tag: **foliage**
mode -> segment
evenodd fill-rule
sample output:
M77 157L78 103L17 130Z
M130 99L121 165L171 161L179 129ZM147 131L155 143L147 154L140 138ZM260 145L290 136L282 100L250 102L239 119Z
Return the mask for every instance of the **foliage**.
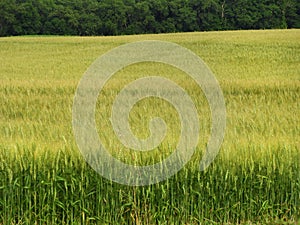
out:
M175 32L198 31L248 29L300 28L300 2L296 0L185 0L109 0L78 0L74 1L58 0L49 1L45 0L30 0L26 1L18 0L0 0L0 36L44 34L61 35L79 35L83 36L92 35L112 35L131 34Z

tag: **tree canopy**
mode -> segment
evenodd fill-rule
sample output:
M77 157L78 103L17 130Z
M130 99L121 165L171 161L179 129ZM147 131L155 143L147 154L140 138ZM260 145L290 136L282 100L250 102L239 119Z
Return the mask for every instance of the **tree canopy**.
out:
M296 0L0 0L0 36L45 34L48 35L79 35L83 36L92 35L112 35L154 33L221 30L252 29L295 28L300 28L300 1Z

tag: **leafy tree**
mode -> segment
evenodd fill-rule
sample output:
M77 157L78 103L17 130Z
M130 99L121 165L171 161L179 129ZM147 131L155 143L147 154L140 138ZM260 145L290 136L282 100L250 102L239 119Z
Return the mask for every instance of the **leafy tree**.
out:
M128 34L151 33L172 32L220 30L233 29L261 29L284 28L300 28L300 1L296 0L0 0L0 36L36 34L73 35L113 35Z
M219 30L223 29L222 23L224 15L222 13L222 3L221 3L216 0L204 0L200 1L196 0L191 0L192 8L196 13L197 15L197 22L200 30L206 31L211 30Z
M14 26L16 23L16 15L15 17L16 4L15 0L1 0L0 3L0 36L15 35Z
M300 28L300 1L294 0L284 0L280 1L281 5L281 9L283 13L287 27L290 28Z
M21 31L20 29L20 34L36 34L40 33L41 28L42 24L41 23L41 19L37 6L37 1L33 0L28 0L18 4L17 10L16 17L19 22L18 24L20 25Z
M69 21L73 19L72 16L72 10L69 8L62 5L55 4L52 10L50 11L46 21L45 20L44 29L44 33L46 34L61 35L69 35L76 34L76 32L72 26L69 26Z
M266 0L268 1L261 2L259 6L261 10L260 9L261 14L260 18L257 23L257 28L263 29L278 28L285 28L286 26L285 19L279 4L276 4L276 2Z
M99 3L99 7L98 12L97 14L100 20L101 20L102 26L99 31L101 35L115 35L122 34L122 31L126 25L127 24L125 6L123 1L121 0L113 0L115 1L108 0L104 0Z

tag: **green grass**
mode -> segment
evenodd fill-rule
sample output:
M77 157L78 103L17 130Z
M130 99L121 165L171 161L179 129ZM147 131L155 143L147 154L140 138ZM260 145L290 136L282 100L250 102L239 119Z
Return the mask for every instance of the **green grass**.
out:
M266 31L240 31L108 37L9 37L0 39L0 224L225 224L299 224L300 200L300 101L300 30L270 30ZM152 98L141 102L134 107L131 116L131 127L138 137L146 137L149 118L159 115L165 119L170 131L161 145L149 153L137 153L124 147L114 135L108 119L113 101L119 90L126 84L140 77L155 74L169 78L181 85L193 99L198 110L200 122L200 142L192 159L178 174L160 183L143 187L131 187L111 182L94 172L83 160L76 145L72 130L72 104L77 85L84 72L98 56L122 44L142 40L163 40L177 43L193 51L203 59L215 74L224 93L227 111L227 125L225 138L219 154L211 166L205 171L198 171L197 167L205 148L210 132L210 115L208 105L203 95L187 75L172 67L156 63L144 63L130 66L114 75L99 97L96 118L99 136L113 155L128 163L139 164L149 164L168 156L178 141L180 123L175 110L168 103Z

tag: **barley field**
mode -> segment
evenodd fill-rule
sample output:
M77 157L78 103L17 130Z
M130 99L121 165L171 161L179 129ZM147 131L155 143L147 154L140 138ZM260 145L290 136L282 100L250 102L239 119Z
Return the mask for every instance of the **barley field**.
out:
M237 31L103 37L80 37L34 36L0 38L0 224L6 225L15 224L300 224L300 44L300 30L268 30L264 31ZM168 126L168 133L162 143L154 150L147 152L138 152L125 148L115 135L109 120L112 104L119 91L127 84L138 78L155 74L172 80L185 89L194 102L199 115L200 127L199 143L191 160L177 174L162 182L148 186L134 187L118 184L101 177L83 159L76 144L72 129L72 105L77 86L84 72L99 56L120 45L141 40L159 40L173 42L191 50L203 59L216 76L224 94L227 112L226 133L220 152L214 162L204 171L199 171L198 167L210 134L211 123L210 110L202 92L188 75L173 67L158 63L141 63L128 66L114 75L99 95L95 117L100 138L113 156L129 164L144 165L158 162L168 156L176 146L180 132L180 120L173 106L161 99L151 98L143 100L133 107L130 118L131 130L140 138L149 136L148 123L152 116L161 116Z

